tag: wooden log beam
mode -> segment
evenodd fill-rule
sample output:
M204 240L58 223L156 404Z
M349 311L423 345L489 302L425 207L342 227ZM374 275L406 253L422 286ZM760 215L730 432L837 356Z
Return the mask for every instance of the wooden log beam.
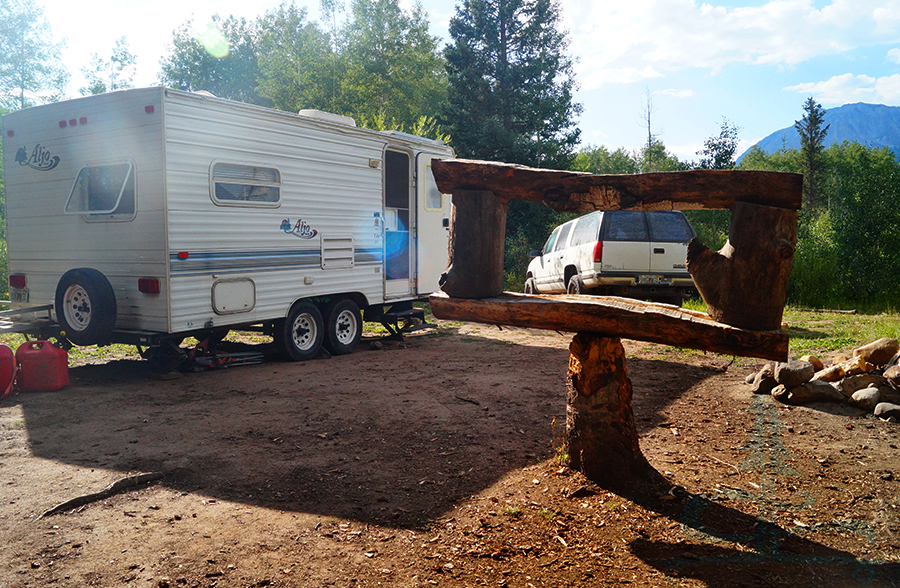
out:
M733 207L729 239L719 252L714 252L695 239L690 242L687 255L687 267L708 309L709 315L717 321L741 328L765 331L780 328L797 236L797 211L739 202Z
M442 292L436 292L429 297L432 312L437 318L581 333L598 333L610 337L619 337L733 355L787 361L789 335L786 331L748 331L717 322L704 313L682 309L674 306L650 303L615 297L550 295L529 296L507 292L497 297L479 300L451 298Z
M800 209L802 197L802 175L789 173L735 170L707 170L626 175L596 175L588 173L539 169L504 163L467 160L446 160L433 161L432 169L440 191L455 195L460 190L488 190L500 198L529 200L543 203L557 211L586 213L597 210L646 210L731 209L734 202L740 201L795 210Z

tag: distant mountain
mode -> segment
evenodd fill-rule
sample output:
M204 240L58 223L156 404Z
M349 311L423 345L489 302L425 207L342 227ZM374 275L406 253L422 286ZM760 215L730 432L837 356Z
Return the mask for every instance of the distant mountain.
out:
M886 146L900 159L900 107L861 103L855 103L829 109L825 112L824 120L830 127L825 139L825 147L845 141L855 141L865 146L878 148ZM761 150L772 153L784 148L800 148L800 138L795 128L791 126L772 133L757 143ZM747 153L745 152L738 161Z

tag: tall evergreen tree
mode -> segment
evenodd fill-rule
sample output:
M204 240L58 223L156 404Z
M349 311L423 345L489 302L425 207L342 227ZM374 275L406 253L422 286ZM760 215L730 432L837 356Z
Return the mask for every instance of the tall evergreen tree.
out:
M824 173L824 161L823 157L824 141L830 125L823 125L825 111L811 96L803 105L805 114L801 120L795 122L795 128L800 135L801 143L801 154L804 177L804 194L807 205L811 207L821 206L822 181Z
M69 78L68 72L59 62L58 55L63 43L53 43L51 29L44 17L42 8L35 3L22 0L3 0L0 4L0 105L15 109L21 109L37 103L55 101L62 97Z
M573 119L581 112L581 106L573 101L574 77L571 59L565 55L569 37L561 27L560 9L556 0L463 0L450 22L449 32L452 42L445 50L450 87L449 106L444 117L457 153L464 157L502 161L546 168L567 169L572 161L580 132Z

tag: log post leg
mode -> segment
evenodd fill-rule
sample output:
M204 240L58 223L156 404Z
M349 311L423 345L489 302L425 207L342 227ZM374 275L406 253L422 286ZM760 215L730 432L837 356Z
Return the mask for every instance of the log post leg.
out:
M449 267L439 280L441 288L448 296L458 298L488 298L500 295L503 290L503 267L505 228L508 200L496 197L491 191L458 191L453 194L453 210L451 222Z
M790 273L797 237L797 211L736 201L733 207L729 240L719 252L714 252L694 238L688 245L687 266L702 297L707 305L709 315L716 321L746 329L764 331L780 329Z
M632 407L632 386L626 371L624 350L619 339L594 333L577 333L570 344L570 357L567 376L567 403L566 426L569 466L580 471L588 478L603 487L612 490L620 489L633 490L634 481L648 481L661 479L640 451Z

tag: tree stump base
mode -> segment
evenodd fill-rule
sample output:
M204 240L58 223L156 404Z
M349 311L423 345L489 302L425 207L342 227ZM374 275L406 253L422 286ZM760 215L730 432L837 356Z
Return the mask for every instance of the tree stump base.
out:
M625 367L625 353L620 339L593 333L579 333L572 339L567 376L566 432L569 467L582 472L587 478L608 490L634 494L636 482L659 483L665 480L649 463L640 451L632 406L632 386Z

